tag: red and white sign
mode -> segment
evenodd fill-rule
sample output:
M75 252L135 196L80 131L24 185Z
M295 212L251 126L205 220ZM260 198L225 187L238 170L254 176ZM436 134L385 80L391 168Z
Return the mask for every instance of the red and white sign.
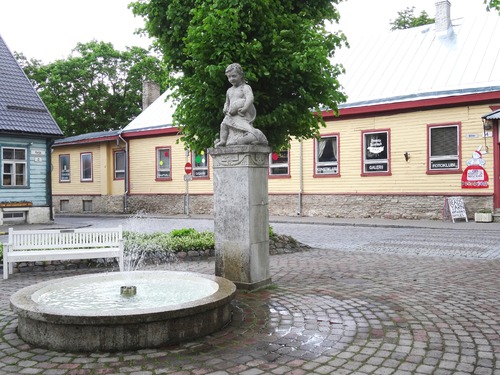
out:
M192 172L192 164L188 162L185 165L185 173L187 174L191 174Z

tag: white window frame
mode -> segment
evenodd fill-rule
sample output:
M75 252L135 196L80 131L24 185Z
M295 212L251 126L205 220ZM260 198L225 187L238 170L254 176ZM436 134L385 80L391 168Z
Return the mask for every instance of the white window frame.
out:
M171 169L172 163L172 151L170 146L162 146L156 148L156 180L170 180L172 177ZM168 165L164 165L164 160L168 160ZM168 152L168 156L164 155L167 150Z
M205 148L199 155L194 151L191 152L192 174L193 178L203 179L204 178L209 178L209 163L207 150ZM198 162L196 161L199 156L201 161Z
M289 149L285 149L277 152L272 152L269 156L269 176L274 177L286 177L290 176L290 154ZM283 168L287 170L283 173L279 170ZM274 160L275 154L278 156L276 160Z
M125 179L125 174L126 158L125 151L121 150L116 150L113 155L114 157L114 179L117 180L121 180ZM117 159L118 154L120 154L122 158L123 162L123 166L118 166L118 157Z
M80 181L83 182L92 182L93 180L93 156L91 152L85 152L80 154ZM85 175L87 168L86 164L89 164L90 170L90 176L85 176Z
M460 124L456 123L451 124L444 124L428 125L428 173L447 173L460 172L461 167L460 162L460 150L461 146L460 141ZM433 131L445 129L456 128L456 152L438 155L433 155ZM447 141L451 139L450 137L446 137Z
M314 158L315 156L314 176L339 176L339 134L328 134L326 135L321 135L319 139L315 139L315 150ZM334 160L320 160L322 156L322 152L324 151L328 141L332 141L332 151Z
M380 129L382 130L362 131L363 158L362 162L362 176L385 175L391 175L390 150L390 130L386 129ZM386 144L384 145L380 139L382 135L385 135ZM371 140L376 140L380 140L380 144L372 144ZM377 154L376 149L382 146L382 151ZM367 136L370 136L370 144L367 144Z
M28 185L28 149L24 147L2 147L2 187L10 188L27 187ZM5 157L5 151L11 150L13 157L9 159ZM10 176L11 184L5 184L6 175ZM24 152L24 159L18 158L20 151ZM6 174L6 170L9 165L10 172ZM17 183L18 181L18 177L21 177L21 183ZM18 170L20 167L21 171Z
M67 183L71 182L70 164L71 158L70 159L70 154L60 154L59 157L59 182L63 183ZM64 170L63 168L66 164L63 164L63 158L67 158L67 164L68 169ZM64 176L63 177L63 173L64 171Z

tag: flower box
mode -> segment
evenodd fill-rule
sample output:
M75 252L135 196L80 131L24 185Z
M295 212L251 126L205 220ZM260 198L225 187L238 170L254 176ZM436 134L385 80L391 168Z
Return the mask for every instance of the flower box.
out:
M0 202L0 208L21 207L30 207L32 206L32 202L25 201L23 202Z
M480 212L476 212L474 218L476 223L477 222L492 222L493 220L493 216L491 212L486 212L482 213Z

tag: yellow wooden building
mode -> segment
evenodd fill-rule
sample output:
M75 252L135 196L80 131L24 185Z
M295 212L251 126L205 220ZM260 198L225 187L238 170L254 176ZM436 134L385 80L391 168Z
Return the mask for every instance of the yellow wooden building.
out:
M335 117L327 108L323 113L327 123L319 139L292 142L288 150L277 150L270 155L269 182L269 206L271 215L289 215L349 217L423 218L441 219L446 198L461 197L470 218L478 208L500 208L500 173L498 117L492 113L500 108L500 71L495 57L500 49L500 39L491 37L500 27L500 17L486 13L478 18L451 20L449 1L439 1L436 5L436 23L351 42L351 48L341 52L334 58L345 65L346 74L340 78L350 99L340 107L340 117ZM165 93L121 131L92 134L66 138L54 143L52 180L56 212L138 212L173 214L203 214L212 212L212 170L208 150L198 155L186 151L172 122L173 108ZM192 167L192 174L186 176L185 167L188 162ZM66 164L70 172L63 172Z

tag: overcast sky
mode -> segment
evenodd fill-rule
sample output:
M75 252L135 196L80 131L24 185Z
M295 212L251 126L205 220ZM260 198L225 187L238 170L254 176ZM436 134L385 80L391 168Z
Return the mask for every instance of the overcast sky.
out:
M148 47L149 39L134 34L135 30L143 25L142 19L134 17L131 10L126 7L132 0L0 0L0 33L11 51L21 52L29 58L36 58L46 63L58 59L66 58L78 42L87 42L93 39L112 43L116 49L122 50L127 46L136 46ZM384 33L390 29L390 21L397 17L397 12L415 4L416 14L425 9L431 18L435 11L435 0L347 0L340 4L341 23L339 27L351 38L361 37L365 33ZM465 15L486 11L482 0L450 0L452 18L459 18Z

